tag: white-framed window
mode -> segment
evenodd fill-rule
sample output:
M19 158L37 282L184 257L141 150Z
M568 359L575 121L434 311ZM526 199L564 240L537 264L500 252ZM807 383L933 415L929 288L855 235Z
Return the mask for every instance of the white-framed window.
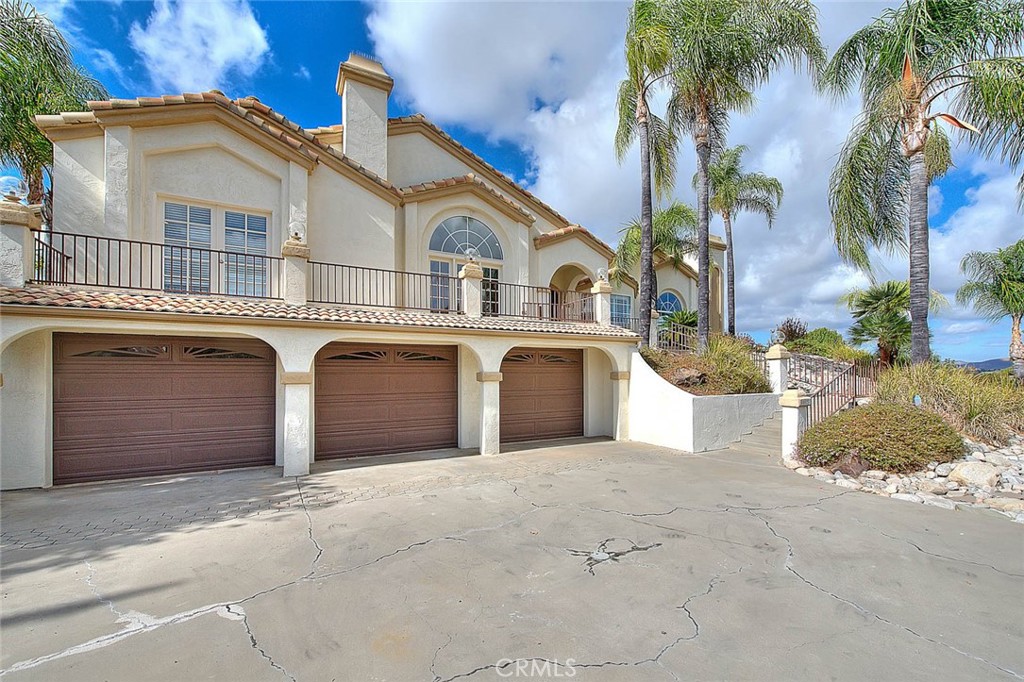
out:
M431 309L447 310L456 309L452 304L447 278L444 286L440 286L441 276L451 277L458 273L459 268L468 261L471 248L482 269L484 277L481 286L483 315L497 314L499 303L499 286L500 266L503 259L503 252L499 241L493 231L480 220L466 216L453 216L442 221L433 231L428 246L430 253L430 271L432 276ZM438 285L433 282L436 278Z
M270 296L270 263L267 259L270 237L270 217L259 212L199 204L184 200L164 200L163 204L164 270L163 288L168 291L188 293L222 293L230 295L261 297Z
M164 289L169 291L193 293L207 293L211 291L212 254L210 250L212 242L212 212L210 208L179 203L165 202L164 207Z
M610 299L612 324L617 326L628 327L630 319L632 316L632 297L626 295L612 294Z

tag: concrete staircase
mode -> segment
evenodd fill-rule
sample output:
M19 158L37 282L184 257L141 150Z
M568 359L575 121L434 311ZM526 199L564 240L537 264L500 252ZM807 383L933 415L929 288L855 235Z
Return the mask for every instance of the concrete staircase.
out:
M766 457L777 458L781 457L781 411L777 411L770 417L736 441L729 445L728 450L738 451L747 454L762 455Z

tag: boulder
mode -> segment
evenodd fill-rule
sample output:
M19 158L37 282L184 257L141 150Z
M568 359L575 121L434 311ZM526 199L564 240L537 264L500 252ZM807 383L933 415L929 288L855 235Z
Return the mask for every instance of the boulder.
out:
M863 476L869 479L880 480L885 480L888 476L887 472L880 470L868 470L863 473Z
M986 460L987 462L997 466L1007 467L1015 464L1004 455L996 452L991 452L986 455Z
M915 503L922 503L923 499L919 496L914 494L900 493L891 494L891 498Z
M926 479L919 482L916 487L919 491L934 495L945 495L948 491L946 485L933 481L935 480Z
M993 486L999 481L999 472L997 468L990 464L979 462L962 462L957 464L948 476L949 480L969 486L981 487L986 486Z
M951 463L943 463L936 466L935 473L939 476L948 476L952 472L955 467L955 465Z
M866 471L869 467L857 454L845 453L833 463L832 470L851 477L857 477Z
M851 479L838 479L834 482L836 486L852 490L860 490L863 486L858 482Z
M1006 512L1014 512L1012 513L1024 512L1024 500L1014 498L1000 497L991 497L984 500L985 504L995 509Z
M707 377L705 373L697 369L691 368L680 368L673 371L668 380L675 386L684 388L689 387L698 386L706 382Z

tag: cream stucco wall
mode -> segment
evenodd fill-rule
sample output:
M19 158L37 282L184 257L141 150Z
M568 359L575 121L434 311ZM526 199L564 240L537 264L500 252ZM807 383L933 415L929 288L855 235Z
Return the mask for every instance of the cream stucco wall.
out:
M53 190L54 231L96 235L106 234L104 226L104 193L105 189L104 152L104 139L102 134L90 137L64 140L54 145Z
M599 348L587 348L584 352L584 435L589 437L596 436L615 436L615 407L613 403L613 387L610 378L612 367L609 357Z
M536 264L531 282L534 286L549 286L555 273L564 265L571 264L581 269L591 280L596 281L598 270L602 268L607 271L609 266L607 258L581 239L575 238L567 238L546 246L536 251Z
M50 331L42 330L22 336L11 343L0 352L0 371L3 377L3 385L0 389L0 488L5 489L48 486L52 480L51 457L51 395L52 339Z
M350 158L384 179L388 177L387 112L388 92L376 86L353 80L345 80L343 94L342 121L345 131L343 139L343 153Z
M466 175L472 171L467 165L418 132L412 132L399 135L389 135L388 140L388 179L397 186L403 187L434 180Z
M366 190L329 168L321 166L308 178L309 203L307 237L311 252L311 259L316 261L396 270L395 251L395 207L379 196Z

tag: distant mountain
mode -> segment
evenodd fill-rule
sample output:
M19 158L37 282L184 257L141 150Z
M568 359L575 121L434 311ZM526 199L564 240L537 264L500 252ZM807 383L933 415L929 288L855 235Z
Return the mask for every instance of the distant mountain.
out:
M968 362L960 363L965 366L972 367L980 372L1000 371L1011 367L1012 363L1007 358L1000 358L982 361Z

